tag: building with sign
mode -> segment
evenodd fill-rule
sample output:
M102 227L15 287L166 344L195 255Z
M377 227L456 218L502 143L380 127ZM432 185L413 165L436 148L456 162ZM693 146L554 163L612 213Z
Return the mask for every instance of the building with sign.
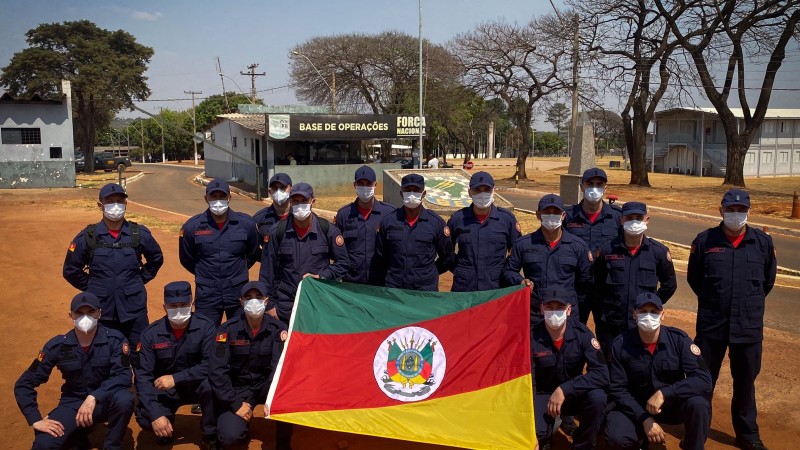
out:
M656 113L655 123L656 129L655 139L647 144L647 164L654 164L655 172L710 176L724 176L726 170L727 148L725 133L715 108L678 108ZM755 133L744 162L744 176L765 176L800 175L800 109L769 109L761 126ZM741 109L731 109L741 126L744 127L744 117Z
M206 134L214 144L230 152L206 144L204 151L206 176L237 180L256 185L257 165L262 170L262 187L275 172L286 172L294 179L310 182L314 187L347 185L351 183L355 165L370 164L376 171L400 167L400 163L387 163L373 160L374 150L369 144L375 141L383 141L389 149L397 139L414 140L418 139L421 126L425 135L425 118L403 115L375 115L323 114L299 110L286 112L283 108L266 107L264 112L228 114L220 115Z
M72 114L69 81L62 81L62 96L57 99L43 99L38 96L30 98L15 98L7 93L0 95L0 188L74 187L75 183L75 167Z

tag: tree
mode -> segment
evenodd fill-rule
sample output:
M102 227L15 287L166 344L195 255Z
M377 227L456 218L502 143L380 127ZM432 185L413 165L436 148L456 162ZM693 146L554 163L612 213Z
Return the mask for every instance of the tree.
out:
M551 132L537 132L535 140L535 149L539 150L542 155L554 155L560 152L565 145L564 140L557 133Z
M216 119L218 115L233 112L239 104L251 104L250 96L244 94L232 92L228 92L225 94L217 94L209 96L199 103L195 110L197 131L207 130ZM257 98L255 104L263 104L263 100ZM229 107L226 110L226 96ZM189 114L192 114L190 109Z
M602 142L606 147L611 146L616 147L623 136L623 127L622 118L617 114L611 111L602 109L588 111L587 114L593 125L596 144L598 150Z
M544 97L568 89L568 85L559 78L559 72L568 62L571 44L563 38L558 21L552 15L535 19L523 26L501 22L490 22L479 25L473 31L457 36L450 44L453 53L459 58L466 72L465 80L468 85L491 98L500 98L507 104L510 119L522 134L522 147L517 159L517 175L521 178L526 178L525 162L532 147L531 128L535 104Z
M698 0L684 1L655 0L655 4L682 48L688 52L687 58L697 71L703 91L718 113L725 132L727 144L727 157L724 183L745 187L743 171L744 160L752 140L763 121L768 108L776 76L786 56L786 47L791 39L797 40L800 20L800 0L754 0L750 1L720 0L712 2ZM746 71L759 71L752 61L768 56L768 61L763 70L763 75L755 109L751 111L747 95ZM730 93L735 93L744 116L742 127L729 106ZM725 70L717 70L714 63L721 59Z
M557 131L557 135L561 137L561 130L566 127L567 122L571 117L571 110L563 103L557 102L547 109L545 122L549 123L555 127Z
M32 95L51 96L56 94L62 80L70 80L73 102L73 119L76 142L83 150L88 172L93 170L96 131L108 124L117 111L132 105L134 100L144 100L151 94L144 75L153 53L153 49L137 43L135 37L123 30L111 31L100 28L90 21L83 20L71 22L43 24L26 32L29 47L14 54L8 66L4 67L0 82L12 95Z

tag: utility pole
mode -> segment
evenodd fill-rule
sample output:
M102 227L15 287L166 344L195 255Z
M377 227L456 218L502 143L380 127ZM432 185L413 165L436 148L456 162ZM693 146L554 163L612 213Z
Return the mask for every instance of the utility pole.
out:
M194 154L194 165L199 166L196 133L197 135L196 124L195 98L195 95L199 95L203 93L200 91L184 91L184 93L192 95L192 110L193 132Z
M570 131L570 136L574 137L577 129L578 109L578 94L579 72L579 17L576 12L573 17L574 25L575 26L573 41L573 75L572 98L571 124ZM572 149L569 147L570 155Z
M258 76L266 76L265 72L259 73L255 73L255 69L259 66L256 62L246 67L251 71L249 72L240 72L241 75L246 75L251 77L251 103L255 102L256 95L255 78Z

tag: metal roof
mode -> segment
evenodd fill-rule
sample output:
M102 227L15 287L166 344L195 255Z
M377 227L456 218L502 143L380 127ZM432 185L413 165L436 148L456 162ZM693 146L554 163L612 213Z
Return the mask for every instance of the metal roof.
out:
M230 120L243 127L256 132L259 136L264 136L266 132L266 118L264 114L245 114L234 113L230 114L221 114L216 117Z
M775 119L780 118L791 119L800 118L800 109L768 109L765 115L765 119ZM682 111L697 112L702 112L707 114L718 115L716 109L713 107L689 107L685 108L674 108L656 112L656 118L660 114ZM744 118L743 109L741 108L731 108L731 111L736 118L742 119Z

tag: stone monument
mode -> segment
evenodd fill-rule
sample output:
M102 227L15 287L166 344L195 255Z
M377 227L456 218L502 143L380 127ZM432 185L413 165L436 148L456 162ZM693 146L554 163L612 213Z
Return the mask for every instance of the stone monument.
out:
M579 116L576 132L571 144L571 153L568 173L560 175L560 196L565 204L570 205L580 203L581 197L580 185L582 180L582 173L586 170L590 168L596 167L595 146L593 127L587 113L583 112Z

